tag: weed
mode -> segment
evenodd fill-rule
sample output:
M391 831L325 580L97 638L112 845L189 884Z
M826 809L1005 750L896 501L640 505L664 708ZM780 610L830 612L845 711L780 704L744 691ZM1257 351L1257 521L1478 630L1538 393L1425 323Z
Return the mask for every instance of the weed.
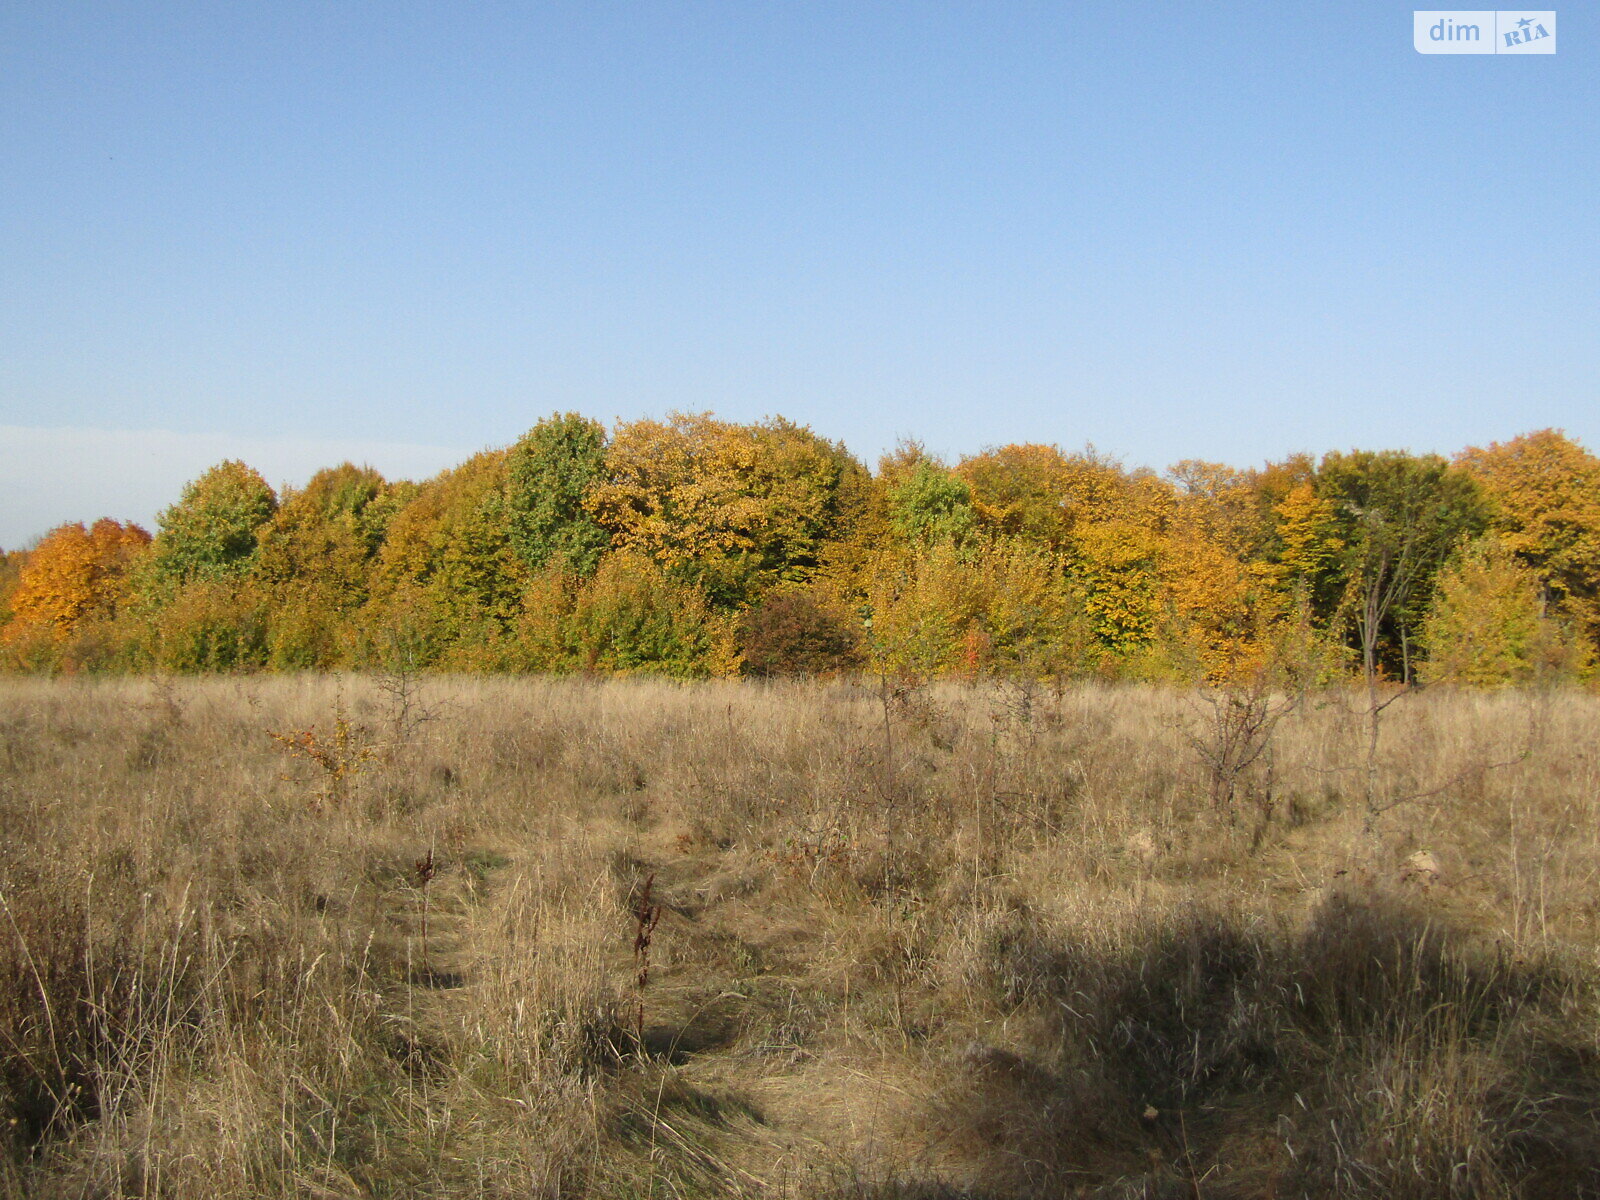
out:
M313 726L284 733L270 732L270 736L291 756L311 762L320 771L320 785L312 800L312 807L317 810L341 807L348 799L355 779L361 775L375 752L367 728L351 721L340 703L336 702L331 732L323 735Z
M635 1029L637 1045L642 1048L644 1044L645 1018L645 999L651 973L651 952L654 932L662 912L661 907L653 903L652 894L656 876L653 871L646 879L632 908L632 916L635 923L635 933L632 950L637 967L635 986L637 994L637 1007Z

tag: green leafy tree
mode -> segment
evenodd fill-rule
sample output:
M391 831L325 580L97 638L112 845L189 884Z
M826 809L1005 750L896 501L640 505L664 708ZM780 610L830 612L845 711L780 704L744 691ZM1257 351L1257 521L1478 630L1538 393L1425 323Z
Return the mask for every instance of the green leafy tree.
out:
M160 514L151 564L157 575L169 581L234 578L244 574L253 562L261 529L277 510L277 496L259 473L242 462L230 460L217 465L186 486L179 501Z
M1477 484L1437 456L1415 456L1397 451L1352 453L1326 455L1318 468L1317 491L1329 502L1343 547L1344 600L1339 613L1346 616L1360 654L1366 690L1365 829L1371 834L1381 813L1398 801L1384 802L1378 771L1383 714L1394 698L1383 699L1378 686L1385 670L1409 685L1412 681L1412 641L1431 600L1436 574L1461 543L1479 535L1486 525L1487 509Z
M182 673L218 673L257 670L269 664L268 609L258 590L242 586L238 580L195 578L178 586L157 610L145 613L141 629L143 662L161 670Z
M719 672L718 624L703 594L692 585L670 575L655 560L638 553L620 552L606 556L596 574L579 589L568 622L568 637L584 670L624 673L652 673L683 677L700 677Z
M507 458L509 534L511 545L529 569L536 570L557 559L563 560L584 577L592 574L610 543L610 535L596 523L583 504L590 489L604 478L607 442L605 431L599 423L571 413L542 420L513 446Z
M977 515L973 507L971 487L932 460L924 459L913 468L902 482L889 491L890 525L897 536L907 543L925 546L941 543L960 544L972 536L978 525Z
M1325 455L1318 472L1317 493L1330 504L1336 539L1343 545L1344 602L1366 678L1373 681L1384 668L1405 680L1410 676L1410 644L1431 599L1434 577L1458 546L1484 532L1489 509L1475 481L1436 455L1418 456L1396 451L1354 452Z
M512 545L507 496L506 451L484 452L426 482L387 523L387 533L371 575L371 599L362 618L362 639L376 651L398 639L419 662L434 662L449 648L485 643L504 633L519 612L529 572Z

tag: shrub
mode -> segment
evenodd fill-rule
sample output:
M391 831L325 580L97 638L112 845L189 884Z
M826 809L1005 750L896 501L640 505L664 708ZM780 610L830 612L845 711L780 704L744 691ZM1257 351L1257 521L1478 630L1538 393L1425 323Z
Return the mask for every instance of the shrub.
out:
M700 590L669 576L657 563L643 555L623 551L606 557L595 576L577 594L569 626L584 669L623 672L650 672L687 678L710 674L715 653L714 619Z
M221 672L256 669L264 665L268 654L267 625L260 605L247 592L223 581L194 581L179 588L170 602L155 615L149 633L148 654L154 665L164 671L187 672Z
M806 592L777 593L746 614L738 632L745 674L757 676L811 676L833 674L861 666L863 658L859 628L846 615Z

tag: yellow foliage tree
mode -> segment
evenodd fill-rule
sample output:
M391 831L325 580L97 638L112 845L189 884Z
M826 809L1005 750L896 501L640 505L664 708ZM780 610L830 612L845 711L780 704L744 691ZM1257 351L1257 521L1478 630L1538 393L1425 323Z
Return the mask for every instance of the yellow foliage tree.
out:
M1091 451L1067 458L1065 508L1070 526L1062 551L1068 571L1081 597L1091 629L1101 646L1117 659L1147 647L1157 634L1162 612L1162 573L1166 537L1176 500L1172 487L1146 470L1132 473Z
M1520 562L1534 571L1547 597L1579 624L1592 645L1600 644L1600 459L1558 430L1546 429L1482 448L1469 448L1457 456L1457 463L1476 479L1492 503L1491 529Z
M9 624L12 616L11 600L17 587L21 571L27 557L27 551L0 551L0 632Z
M1011 444L963 458L956 472L970 486L973 506L985 528L1004 535L1021 536L1058 546L1064 542L1071 523L1068 509L1072 499L1074 483L1082 477L1056 446L1037 444Z
M1501 687L1528 682L1538 677L1571 677L1584 665L1582 652L1544 611L1537 574L1519 563L1501 540L1490 536L1466 548L1440 574L1434 599L1419 638L1428 656L1421 675L1430 683L1443 682L1475 687Z
M727 605L746 600L753 591L780 579L803 581L819 565L822 542L836 529L851 478L865 474L846 451L779 417L754 426L723 423L706 414L672 414L667 422L645 420L619 425L607 450L604 479L590 488L584 507L611 536L614 548L646 554L665 567L684 569L699 578L715 601Z
M1057 558L1044 547L1019 539L998 538L963 547L945 541L884 554L869 588L869 649L880 665L921 674L967 674L992 666L1036 676L1078 669L1086 652L1088 636L1082 605Z
M1318 496L1311 482L1302 482L1294 485L1273 508L1278 518L1278 535L1280 546L1276 564L1278 577L1285 585L1314 594L1323 590L1336 575L1345 543L1340 533L1332 501Z
M250 577L271 604L269 665L291 669L327 669L340 664L351 629L351 617L366 599L374 558L405 490L393 491L376 471L347 464L318 472L303 489L287 491L269 522L260 529Z
M1143 522L1126 518L1084 523L1075 531L1072 544L1072 577L1080 593L1092 632L1106 649L1117 655L1126 655L1152 641L1158 629L1160 614L1160 575L1163 547L1158 530Z

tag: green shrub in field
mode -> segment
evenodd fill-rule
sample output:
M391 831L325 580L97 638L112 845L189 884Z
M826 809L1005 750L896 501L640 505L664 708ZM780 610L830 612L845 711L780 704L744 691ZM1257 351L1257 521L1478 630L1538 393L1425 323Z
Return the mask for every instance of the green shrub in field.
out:
M714 673L718 658L719 625L700 590L673 578L649 557L624 551L607 557L593 578L578 591L568 625L570 641L583 669L624 672L642 671L682 677L703 676Z

